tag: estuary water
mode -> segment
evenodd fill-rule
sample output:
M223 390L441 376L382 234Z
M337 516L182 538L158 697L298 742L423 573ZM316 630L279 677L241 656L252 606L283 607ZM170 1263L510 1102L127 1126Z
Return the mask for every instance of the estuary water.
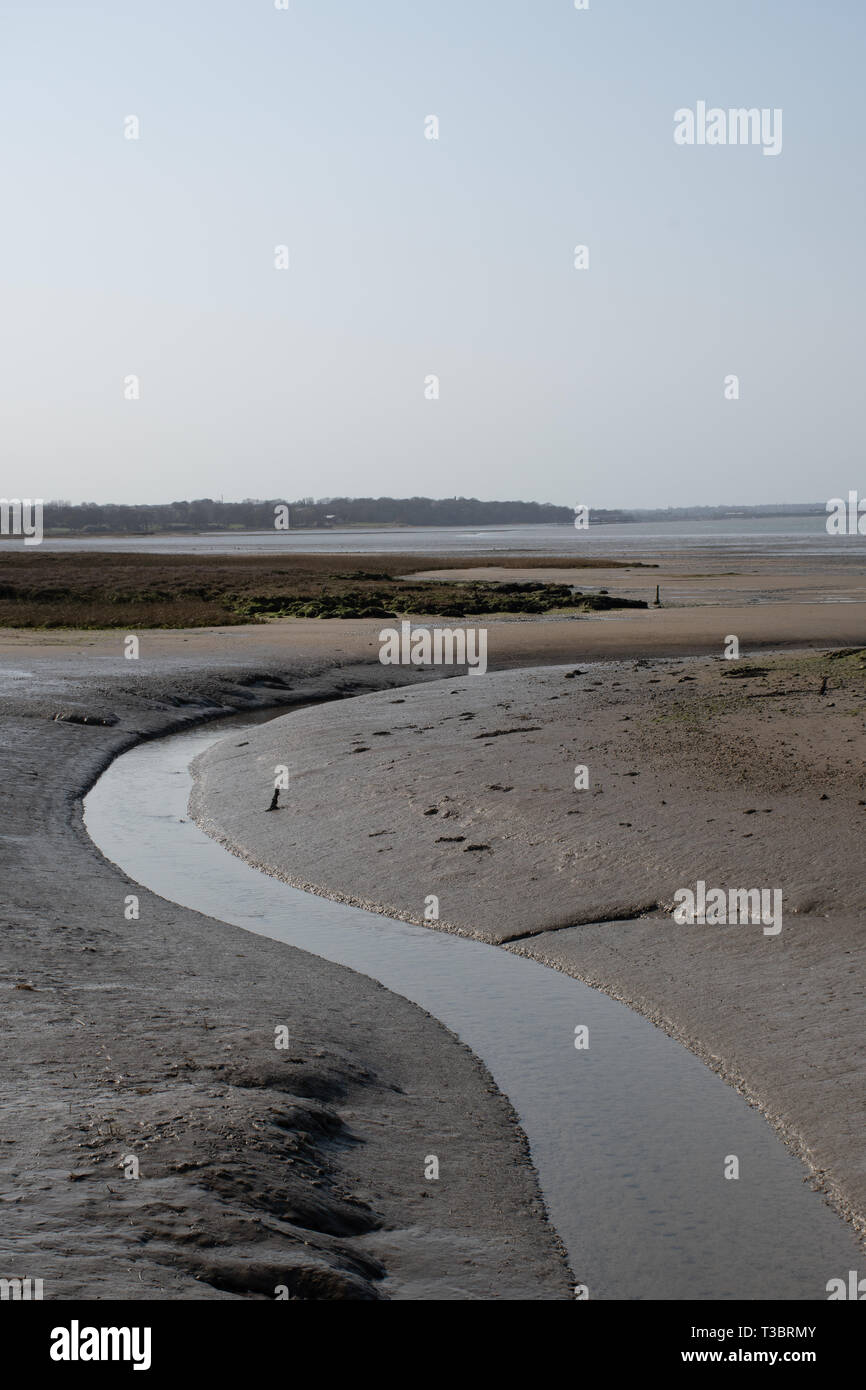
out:
M54 551L99 551L180 554L254 554L277 555L340 553L348 554L465 555L473 554L580 555L627 559L686 550L715 550L734 557L821 556L831 562L853 557L866 558L866 535L828 536L823 516L771 518L736 518L728 520L651 522L591 525L584 531L569 525L523 525L496 527L341 528L303 531L221 532L143 536L97 536L45 540L39 549ZM6 541L12 549L24 548L24 541Z

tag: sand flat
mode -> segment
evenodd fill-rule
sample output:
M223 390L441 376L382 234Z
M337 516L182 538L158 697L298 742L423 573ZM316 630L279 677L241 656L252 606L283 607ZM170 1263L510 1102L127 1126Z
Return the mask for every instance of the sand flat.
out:
M10 1236L68 1295L159 1298L268 1296L275 1264L291 1269L300 1297L443 1296L484 1296L492 1277L504 1296L531 1281L534 1297L567 1297L567 1271L535 1205L537 1194L510 1116L470 1057L433 1023L411 1043L417 1012L388 1012L389 1041L382 1042L383 992L367 997L300 954L291 971L293 1001L304 998L307 1035L321 1042L309 1079L325 1099L337 1083L346 1124L367 1115L356 1168L335 1167L315 1143L305 1158L325 1168L325 1195L294 1188L299 1209L345 1221L342 1192L358 1193L393 1229L389 1270L369 1261L350 1233L322 1235L311 1268L291 1261L294 1233L259 1230L250 1195L274 1185L283 1159L257 1144L242 1172L245 1136L285 1102L259 1064L256 1013L280 1014L286 951L263 941L233 951L228 930L150 897L133 936L118 911L129 885L82 840L77 798L107 758L135 740L232 710L340 699L284 723L278 749L250 740L249 758L232 766L250 802L211 765L208 800L239 845L306 886L418 921L424 894L441 889L442 925L528 952L621 998L691 1047L764 1110L840 1210L860 1223L866 1210L861 1045L863 1023L862 894L857 870L863 808L863 667L858 659L820 665L821 648L862 646L866 625L858 567L842 556L754 565L745 556L679 556L662 571L598 571L598 587L632 584L632 596L651 598L656 579L679 606L585 617L489 620L490 678L382 667L377 660L380 620L298 621L141 634L141 661L123 658L123 631L0 631L0 676L8 816L4 965L9 997L4 1038L13 1068L26 1056L27 1106L13 1089L2 1096L16 1133L8 1180L17 1194ZM469 1113L490 1159L514 1180L484 1217L471 1176L434 1255L413 1234L426 1204L400 1199L400 1144L378 1122L383 1093L393 1113L394 1080L415 1097L398 1130L411 1150L431 1121L423 1101L429 1054L440 1051L449 1078L459 1073L454 1123ZM752 928L672 931L666 908L672 884L734 870L785 888L785 930L769 943ZM292 763L306 815L269 848L259 818L244 822L275 750ZM160 1164L166 1207L156 1208L135 1183L118 1188L101 1176L129 1142L132 1122ZM726 634L738 633L746 660L767 665L767 648L804 651L798 667L738 683L719 676ZM449 1259L469 1221L488 1233L462 1273L464 1295L455 1294ZM246 1242L243 1261L194 1255L193 1212L205 1241ZM213 1023L241 1070L215 1077ZM578 761L595 767L593 792L575 793L570 776ZM203 1202L197 1174L220 1172L221 1190ZM392 1076L393 1039L399 1037L403 1072Z
M700 605L644 610L623 610L591 615L495 618L486 620L490 666L497 668L627 656L722 654L727 635L738 635L743 653L764 648L858 646L866 633L866 602L804 602L798 600ZM252 625L178 630L141 631L141 665L134 669L146 672L148 661L177 664L213 660L240 668L250 662L327 661L335 665L378 658L379 635L391 619L292 619ZM0 628L0 656L16 668L34 663L36 669L47 673L56 654L82 663L77 670L90 672L98 662L100 672L130 673L134 665L123 657L123 630L35 632ZM437 620L449 627L479 626L470 620ZM60 678L68 680L72 667L65 666Z
M201 794L209 822L254 862L301 886L420 923L430 893L440 898L440 927L506 945L563 969L629 1003L683 1041L760 1106L845 1215L862 1225L866 1214L866 1113L859 1076L864 1010L862 922L866 893L858 868L866 810L866 662L859 656L827 660L810 654L761 659L765 674L733 679L726 661L644 662L497 673L360 698L342 706L303 711L256 733L245 753L227 761L217 748L203 761ZM783 931L769 938L757 924L681 928L670 919L675 891L700 879L723 887L780 887L784 904ZM281 818L257 815L258 800L277 761L292 769L291 809ZM590 769L590 788L576 792L572 776L578 763Z
M211 649L210 662L185 658L178 643L173 661L126 662L116 656L116 632L95 661L92 634L27 636L29 675L19 658L0 665L11 678L0 685L4 883L0 979L3 1001L0 1171L6 1196L0 1258L3 1274L41 1277L47 1299L273 1299L278 1285L300 1300L569 1298L570 1277L560 1244L549 1226L515 1115L475 1057L429 1015L358 974L179 907L138 887L101 856L81 826L81 796L109 759L135 742L223 714L381 687L385 673L379 664L338 669L309 649L265 667ZM423 1180L423 1155L445 1130L454 1164L438 1201ZM275 1025L289 1027L292 1047L275 1050ZM138 1161L138 1181L126 1181L123 1161ZM139 917L125 916L130 893L139 899Z

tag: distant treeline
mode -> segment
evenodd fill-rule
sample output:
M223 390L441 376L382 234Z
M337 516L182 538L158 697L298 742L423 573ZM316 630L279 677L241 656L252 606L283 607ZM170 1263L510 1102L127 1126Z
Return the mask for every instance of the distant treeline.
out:
M488 502L464 498L432 499L419 497L406 499L382 498L354 498L245 500L241 502L224 502L206 499L152 505L76 504L54 501L44 504L44 524L46 531L105 533L151 533L171 531L242 530L274 530L277 507L288 507L290 528L329 528L349 525L438 526L567 523L574 519L574 508L520 501Z
M568 524L574 520L573 507L518 501L483 501L473 498L434 499L418 497L405 499L381 498L274 499L221 502L209 498L152 505L46 502L44 510L44 525L46 533L137 534L239 530L273 530L278 508L288 507L290 529L339 527L357 525L384 526L484 526L534 524ZM665 520L710 519L825 514L825 503L746 506L675 507L660 509L590 509L590 524Z

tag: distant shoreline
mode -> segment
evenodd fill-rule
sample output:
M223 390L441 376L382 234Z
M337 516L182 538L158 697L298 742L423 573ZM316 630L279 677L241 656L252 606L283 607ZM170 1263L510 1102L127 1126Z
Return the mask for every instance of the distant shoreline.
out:
M809 517L826 516L826 507L816 505L814 509L767 511L756 509L701 512L688 510L671 515L655 512L623 514L596 514L596 519L590 519L590 527L649 524L674 525L689 521L700 522L717 522L755 520L778 520ZM266 536L274 534L274 528L237 526L199 527L176 526L146 530L45 528L44 539L57 540L138 539L142 540L181 537L197 537ZM567 521L529 521L467 522L438 525L430 523L417 524L386 521L376 522L347 522L332 526L292 526L281 535L387 531L396 532L485 530L495 531L532 526L571 528ZM16 537L0 535L0 541L16 541Z

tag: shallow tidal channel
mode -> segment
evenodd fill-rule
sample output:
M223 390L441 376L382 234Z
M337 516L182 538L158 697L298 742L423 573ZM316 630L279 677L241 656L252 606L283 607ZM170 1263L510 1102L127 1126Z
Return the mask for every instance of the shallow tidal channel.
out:
M810 1187L803 1164L786 1150L764 1118L689 1051L633 1011L571 977L499 947L408 924L298 890L250 866L211 839L187 817L191 762L219 739L236 739L263 719L245 716L142 744L115 759L85 799L85 825L99 851L137 883L169 901L249 931L282 941L371 977L439 1018L481 1059L520 1117L553 1225L565 1244L577 1283L587 1286L589 1299L759 1299L824 1300L827 1281L857 1267L859 1250L852 1231ZM726 1160L738 1157L740 1178L725 1179ZM575 1048L575 1029L588 1027L589 1047ZM479 1182L495 1182L495 1174L483 1173ZM445 1179L447 1154L439 1157Z

